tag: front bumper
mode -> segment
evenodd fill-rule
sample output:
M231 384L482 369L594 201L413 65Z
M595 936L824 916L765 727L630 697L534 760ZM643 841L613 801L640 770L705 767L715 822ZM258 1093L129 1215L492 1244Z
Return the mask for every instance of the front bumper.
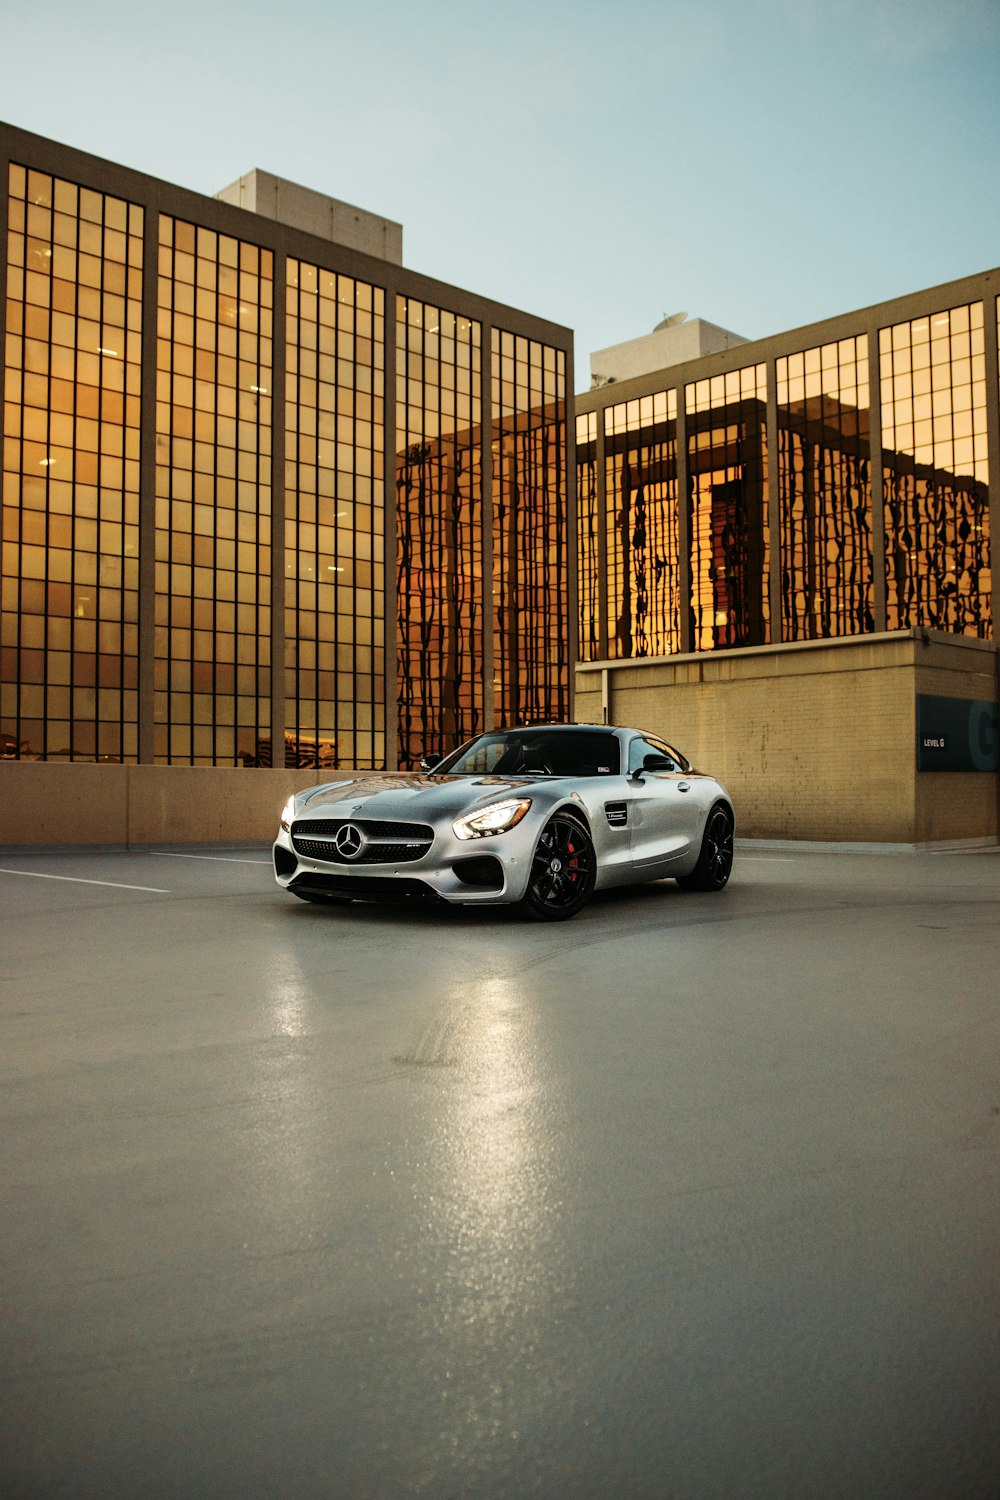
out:
M272 850L275 879L282 889L322 892L359 899L427 898L455 904L510 904L523 899L527 886L532 858L539 831L537 820L527 816L511 831L473 840L458 840L450 826L436 829L429 849L418 858L392 863L363 863L305 855L294 848L291 830L280 829ZM295 829L297 836L309 820L302 820Z

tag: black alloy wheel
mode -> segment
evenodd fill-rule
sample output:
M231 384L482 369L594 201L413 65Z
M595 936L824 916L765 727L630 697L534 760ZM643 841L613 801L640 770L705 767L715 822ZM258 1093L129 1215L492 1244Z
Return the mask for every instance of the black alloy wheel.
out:
M704 891L718 891L724 888L728 881L732 870L734 851L733 841L734 825L732 814L725 804L717 803L710 812L705 829L698 861L691 874L676 877L678 884L685 889Z
M589 834L577 819L566 813L557 813L544 828L533 856L528 888L519 906L525 914L540 920L563 920L574 916L584 905L592 893L596 877L596 854Z

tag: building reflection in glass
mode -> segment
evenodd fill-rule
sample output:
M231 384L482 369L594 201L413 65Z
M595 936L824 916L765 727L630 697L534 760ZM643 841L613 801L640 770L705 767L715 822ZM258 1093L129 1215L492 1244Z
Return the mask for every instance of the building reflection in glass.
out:
M383 765L385 760L384 687L384 295L382 288L291 258L286 267L285 506L285 680L286 756L302 766Z
M9 169L2 536L0 571L0 758L136 761L138 752L138 566L140 379L142 320L143 211L139 205L13 164Z
M983 304L974 302L882 329L879 336L881 391L888 628L929 627L987 638L992 632Z
M161 764L235 764L237 756L252 759L270 729L271 426L273 257L270 251L165 215L159 220L159 251L156 426L155 757Z
M570 605L566 471L567 432L565 352L528 338L494 328L491 341L492 391L494 703L497 724L569 717L569 644L567 627Z
M463 315L402 296L396 302L396 411L397 451L396 466L398 754L401 768L415 767L426 749L446 750L479 733L483 723L483 650L481 408L481 324Z
M692 633L695 650L766 644L770 639L768 572L770 563L770 541L767 508L766 366L759 364L692 383L686 387L688 488Z
M690 553L673 576L668 565L674 538L654 547L648 464L659 461L658 479L668 485L674 471L669 424L659 431L647 408L656 394L621 403L611 391L589 399L597 409L577 415L585 462L579 466L581 597L589 602L580 624L600 615L603 587L615 635L610 654L633 656L681 650L678 615L686 567L691 597L691 645L695 651L861 635L883 629L927 628L992 638L987 428L988 408L984 302L972 300L880 328L871 315L839 320L844 336L796 348L789 338L774 359L771 388L764 363L688 382L684 388ZM606 423L604 535L606 577L587 522L593 508L591 416ZM669 580L659 597L650 589L651 567ZM768 431L776 434L776 471L769 475ZM875 381L868 366L876 336L879 368ZM885 580L875 572L884 539ZM989 299L989 328L1000 305Z
M586 661L598 659L604 654L603 642L599 641L599 591L597 582L600 566L600 525L596 443L597 429L597 412L579 414L576 420L576 452L578 503L577 520L577 539L579 563L578 604L578 635L580 659Z
M795 641L862 633L874 630L872 562L868 357L867 337L857 336L778 358L776 365L778 449L781 531L781 639Z
M608 550L609 657L625 658L664 654L680 650L680 557L678 531L677 446L677 391L670 390L611 406L605 410L606 519Z

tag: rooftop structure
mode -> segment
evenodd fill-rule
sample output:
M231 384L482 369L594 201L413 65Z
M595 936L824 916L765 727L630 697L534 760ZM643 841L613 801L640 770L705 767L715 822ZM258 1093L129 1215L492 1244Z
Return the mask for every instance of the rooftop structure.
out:
M685 312L664 317L651 333L590 353L591 385L593 389L639 377L746 343L742 336L700 318L689 319Z
M403 228L401 224L257 168L247 173L214 195L217 199L313 235L401 266Z

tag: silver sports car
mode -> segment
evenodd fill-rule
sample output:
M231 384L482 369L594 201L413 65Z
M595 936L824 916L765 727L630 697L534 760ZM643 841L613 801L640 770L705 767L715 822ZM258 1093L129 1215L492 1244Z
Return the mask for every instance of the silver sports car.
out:
M534 918L556 920L575 916L595 890L671 877L688 890L721 891L732 868L734 819L730 797L718 781L694 769L679 752L656 737L631 729L606 726L539 724L484 733L446 757L427 756L421 774L375 775L349 773L291 797L282 812L273 854L277 884L305 901L326 903L394 897L435 897L454 904L514 904Z

